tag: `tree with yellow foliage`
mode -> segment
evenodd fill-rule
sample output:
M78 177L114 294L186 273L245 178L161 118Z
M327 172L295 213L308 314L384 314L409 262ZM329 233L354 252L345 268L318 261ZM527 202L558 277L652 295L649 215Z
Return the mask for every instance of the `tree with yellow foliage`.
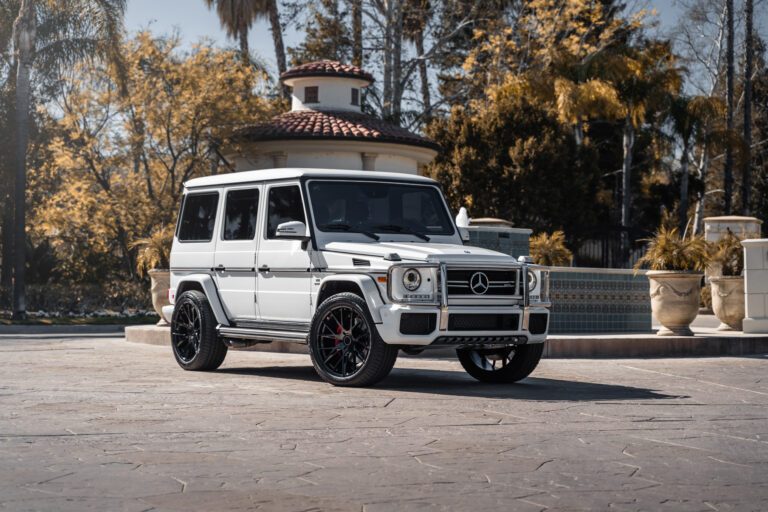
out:
M75 67L65 82L60 115L54 127L55 135L47 150L52 154L49 163L36 171L37 186L51 191L34 209L31 225L39 237L49 238L59 257L66 262L65 276L81 280L108 279L114 271L120 277L136 277L136 241L174 222L184 181L208 173L216 146L210 141L224 141L236 128L265 119L274 114L274 103L266 99L267 79L242 63L235 52L218 50L209 45L196 46L189 54L180 54L177 39L159 39L143 33L123 45L127 94L119 94L115 68L85 61ZM89 268L89 262L99 262L105 268ZM251 93L243 95L244 84Z

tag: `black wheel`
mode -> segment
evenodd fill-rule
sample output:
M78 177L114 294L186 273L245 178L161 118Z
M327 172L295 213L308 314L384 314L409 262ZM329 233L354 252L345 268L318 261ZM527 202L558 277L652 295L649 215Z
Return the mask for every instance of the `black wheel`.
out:
M309 348L313 364L320 377L332 384L340 386L366 386L374 384L388 375L396 361L398 349L385 343L380 337L364 300L353 293L340 293L329 298L320 305L312 322L309 340Z
M201 291L192 290L183 293L177 300L175 306L171 324L171 342L175 358L179 365L186 370L196 370L200 371L213 370L219 367L224 360L227 353L227 347L219 339L216 332L216 320L207 298Z
M544 343L526 345L489 350L483 349L460 349L456 351L460 362L466 371L473 377L481 382L500 383L512 383L524 379L535 369L541 359Z

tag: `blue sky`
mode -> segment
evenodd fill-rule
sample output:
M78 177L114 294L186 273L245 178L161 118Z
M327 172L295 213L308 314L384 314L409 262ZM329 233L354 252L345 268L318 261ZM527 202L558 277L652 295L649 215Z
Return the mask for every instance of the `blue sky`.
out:
M178 30L185 44L191 44L203 37L214 39L220 46L234 45L233 41L227 39L226 34L221 28L215 12L208 9L203 0L129 0L126 15L126 26L130 33L149 28L155 34L170 34L174 29ZM251 50L261 56L274 72L276 67L271 35L267 20L258 20L250 32L249 43ZM641 0L640 4L647 4L658 11L661 30L667 30L674 26L677 19L677 11L671 0ZM300 39L300 35L290 31L285 37L287 45L296 44Z

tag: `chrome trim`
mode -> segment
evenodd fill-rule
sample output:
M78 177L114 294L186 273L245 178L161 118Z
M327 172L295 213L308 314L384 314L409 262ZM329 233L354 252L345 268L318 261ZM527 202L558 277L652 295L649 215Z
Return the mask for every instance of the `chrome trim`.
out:
M262 340L273 341L288 341L305 342L309 332L293 332L273 330L226 327L219 325L216 332L221 336L242 339Z
M440 285L440 316L439 331L446 331L448 326L448 305L447 282L447 267L445 263L441 263L439 267Z

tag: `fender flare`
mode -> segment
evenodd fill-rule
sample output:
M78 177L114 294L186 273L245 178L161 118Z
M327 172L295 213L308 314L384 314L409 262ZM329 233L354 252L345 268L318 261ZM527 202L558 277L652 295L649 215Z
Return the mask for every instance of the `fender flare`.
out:
M224 326L229 326L230 324L220 300L215 284L211 276L207 274L191 274L180 276L175 286L176 291L185 283L193 282L199 284L207 298L212 309L217 322Z
M313 302L315 305L315 311L319 306L317 300L321 292L326 285L331 282L350 282L356 284L362 292L370 313L375 323L380 324L382 320L379 309L384 303L380 290L373 276L362 274L333 274L322 279L313 298Z

